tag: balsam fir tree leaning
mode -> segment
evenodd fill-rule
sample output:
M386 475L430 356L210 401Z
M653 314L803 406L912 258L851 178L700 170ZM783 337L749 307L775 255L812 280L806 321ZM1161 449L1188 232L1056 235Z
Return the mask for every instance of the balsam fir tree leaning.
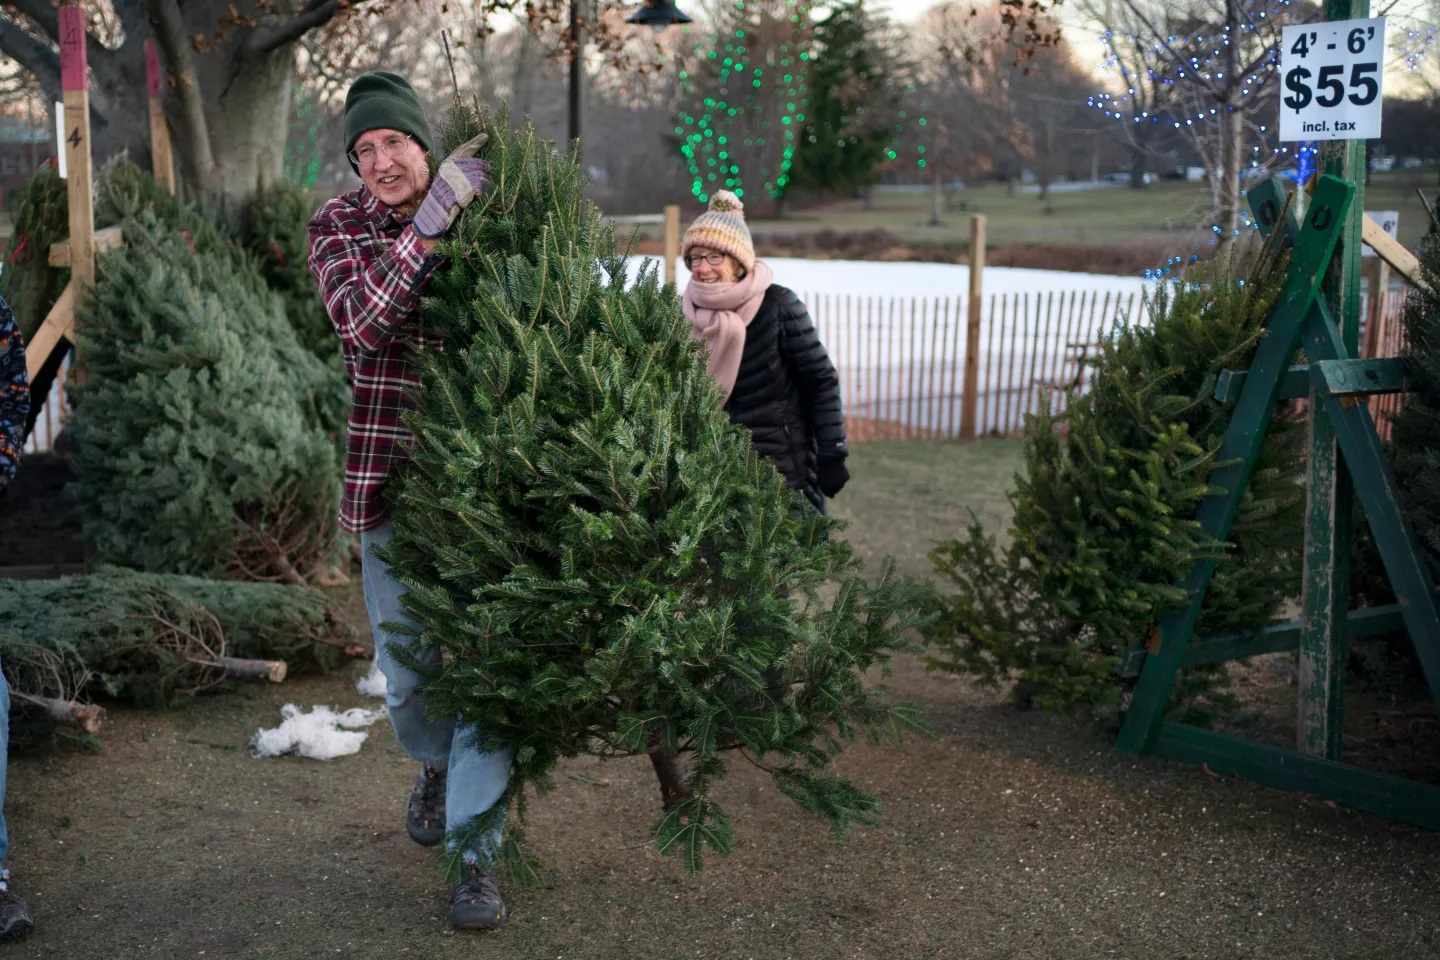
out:
M432 708L484 732L483 747L514 747L510 786L497 806L472 821L450 849L481 849L521 884L539 881L539 864L523 843L527 792L548 792L559 760L578 755L649 755L661 782L663 810L653 830L656 845L697 870L705 847L728 854L733 834L730 815L711 795L731 753L765 769L788 797L842 831L853 822L873 823L881 804L828 769L847 740L926 730L912 707L889 703L862 675L912 645L906 631L918 624L920 587L884 568L873 584L862 579L850 546L828 536L838 524L807 510L726 416L675 293L646 268L632 284L612 230L584 197L583 172L530 129L512 130L507 116L456 105L449 115L440 155L485 130L493 186L464 213L440 249L449 262L432 281L423 322L445 339L446 350L423 355L423 382L408 420L416 443L392 490L393 539L386 557L409 592L405 605L444 656L427 685ZM502 822L507 832L498 852L484 842ZM834 579L839 590L822 602L819 588Z

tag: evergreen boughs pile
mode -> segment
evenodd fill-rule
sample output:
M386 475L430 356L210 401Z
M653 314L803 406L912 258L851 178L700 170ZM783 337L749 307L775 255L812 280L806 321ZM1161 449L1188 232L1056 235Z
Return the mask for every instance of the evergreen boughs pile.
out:
M83 518L85 536L94 543L102 560L158 572L305 584L335 561L340 544L336 517L341 475L334 436L323 427L335 414L321 403L335 399L322 389L327 372L316 357L299 347L278 303L245 255L226 244L192 253L187 238L143 210L125 220L126 245L99 260L94 299L79 333L89 378L79 387L72 431L76 441L74 497Z
M1186 601L1179 583L1198 554L1218 550L1226 555L1209 590L1197 632L1258 629L1272 622L1287 599L1298 595L1303 530L1302 423L1278 413L1227 545L1210 542L1194 519L1231 413L1212 398L1218 375L1224 369L1247 367L1284 276L1273 252L1265 251L1238 277L1233 268L1215 266L1191 273L1185 285L1158 287L1148 303L1151 325L1123 325L1104 340L1093 364L1092 387L1060 417L1036 416L1027 428L1025 466L1010 497L1014 512L1009 542L1002 546L975 521L961 537L940 543L931 555L937 573L955 589L936 600L940 618L925 631L935 648L934 666L972 674L988 681L1018 679L1017 698L1054 710L1121 707L1127 683L1116 674L1119 659L1129 647L1144 646L1160 615ZM1175 698L1187 702L1214 686L1215 669L1195 668L1182 677Z
M143 707L165 707L225 680L222 657L285 661L291 669L332 668L360 649L351 629L318 592L274 584L232 583L103 567L90 575L44 580L0 580L0 661L12 690L33 697L86 701L106 697Z
M585 180L576 162L507 120L455 107L443 138L447 150L485 128L494 186L464 214L441 249L450 264L433 279L423 322L445 338L446 350L422 354L423 384L409 422L416 436L415 460L400 470L392 503L396 535L388 556L409 592L406 605L445 654L427 689L433 709L479 728L488 744L515 748L511 785L496 809L475 819L458 839L500 859L521 882L537 877L523 843L527 791L548 791L557 762L573 754L652 756L668 803L653 832L658 848L699 869L704 849L728 853L734 829L713 793L728 754L761 766L784 793L837 827L874 820L880 803L829 771L831 760L858 732L873 736L920 728L913 709L888 703L864 683L864 672L910 646L904 631L917 621L918 588L885 570L867 584L849 545L826 537L836 522L810 513L726 417L674 291L647 272L631 285L613 234L584 196ZM483 839L503 822L507 834L501 852L485 848ZM839 581L832 599L818 595L827 581ZM677 754L690 769L678 775Z

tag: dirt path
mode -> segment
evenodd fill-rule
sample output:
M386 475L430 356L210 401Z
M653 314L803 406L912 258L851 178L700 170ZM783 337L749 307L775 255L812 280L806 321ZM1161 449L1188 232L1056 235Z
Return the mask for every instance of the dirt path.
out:
M518 960L623 960L845 958L1040 960L1278 958L1426 958L1440 956L1440 836L1158 760L1117 755L1110 736L1080 722L1012 710L999 697L907 662L899 664L891 689L920 705L941 736L897 749L858 746L842 762L842 771L886 800L883 822L838 841L741 763L722 789L738 828L736 852L693 879L647 844L659 799L648 763L581 760L563 767L554 793L534 803L531 834L550 869L549 889L511 892L512 925L496 934L454 934L444 924L449 901L436 854L413 845L402 831L404 799L414 768L381 724L358 755L331 762L251 759L244 744L257 727L276 725L282 703L358 705L353 672L210 698L166 715L112 709L101 755L64 751L12 758L8 807L15 880L36 911L39 928L27 941L0 946L0 956L88 960L207 957ZM855 489L837 503L857 521L849 536L868 556L893 552L912 573L924 568L924 543L963 520L962 504L974 504L986 521L1004 522L997 497L1015 464L1016 446L961 448L873 445L854 457Z
M28 941L2 948L8 956L106 960L135 957L556 958L1096 958L1414 958L1440 955L1440 837L1156 760L1120 757L1105 738L1078 724L1014 710L955 681L903 664L893 687L924 706L941 738L896 749L856 748L843 770L887 800L883 823L838 842L747 769L736 768L723 793L739 828L736 852L693 880L645 843L658 805L652 776L643 762L574 761L563 769L556 792L535 804L532 833L551 870L549 890L512 892L513 925L494 935L449 933L438 858L407 840L400 821L412 766L381 726L358 755L329 762L251 759L242 745L255 727L275 724L282 702L357 704L350 677L315 678L205 701L188 711L159 716L114 711L102 755L13 760L9 816L16 877L35 909L40 928Z

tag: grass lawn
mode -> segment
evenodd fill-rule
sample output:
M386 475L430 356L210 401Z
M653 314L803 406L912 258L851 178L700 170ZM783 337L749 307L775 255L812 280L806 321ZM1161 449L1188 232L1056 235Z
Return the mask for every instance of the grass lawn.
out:
M968 243L970 214L979 213L986 215L988 246L1028 243L1077 245L1098 244L1123 244L1168 238L1176 239L1203 214L1210 200L1206 185L1162 180L1139 192L1116 186L1054 194L1045 202L1035 193L1013 191L1000 184L981 184L953 193L949 199L952 207L962 201L965 207L945 210L943 227L930 226L931 197L928 192L875 192L872 210L859 201L834 202L816 210L802 210L786 220L752 220L752 230L781 232L823 228L859 230L882 228L911 244L932 243L965 247Z
M850 524L844 535L872 566L884 556L893 556L900 573L928 578L932 569L927 555L937 541L958 535L969 522L971 510L994 533L1003 533L1011 513L1006 497L1016 471L1021 468L1022 441L1017 439L945 444L906 441L857 444L849 462L853 480L831 504L830 511Z
M1067 246L1150 245L1179 254L1192 251L1208 225L1210 193L1208 184L1177 181L1158 181L1137 192L1121 185L1071 192L1056 192L1045 202L1035 192L1011 192L1004 184L978 184L952 194L942 227L929 226L931 199L929 192L876 192L870 209L860 200L837 200L798 210L785 220L769 219L752 214L748 221L756 236L792 234L827 229L844 231L887 230L900 241L916 245L933 244L963 249L968 246L970 214L981 213L987 217L987 245L1048 244ZM1421 187L1432 202L1440 196L1440 180L1435 169L1417 169L1374 174L1366 188L1365 209L1400 211L1399 238L1407 246L1416 246L1428 227L1428 219L1415 188ZM657 226L643 230L648 237L659 239ZM684 205L682 218L692 209Z

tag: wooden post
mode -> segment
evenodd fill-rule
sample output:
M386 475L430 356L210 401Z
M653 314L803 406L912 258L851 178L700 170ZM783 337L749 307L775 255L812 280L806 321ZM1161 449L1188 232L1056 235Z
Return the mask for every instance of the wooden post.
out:
M153 39L146 38L145 49L153 175L158 185L173 196L175 189L171 141L162 103L163 75Z
M1309 468L1301 607L1304 626L1299 651L1297 749L1304 754L1334 761L1340 759L1343 735L1344 679L1348 646L1346 632L1353 533L1352 528L1353 482L1339 452L1335 426L1323 412L1323 399L1312 388L1309 406ZM1346 356L1355 357L1359 344L1362 221L1364 217L1365 143L1354 140L1331 140L1322 150L1320 170L1354 183L1354 197L1322 292L1338 324ZM1369 0L1326 0L1325 20L1335 21L1367 17Z
M986 218L982 215L974 215L971 219L970 248L969 298L967 310L967 330L961 418L961 440L976 440L976 424L978 397L978 367L986 236Z
M678 272L675 264L679 256L680 236L680 206L667 204L664 208L664 228L663 247L664 269L663 279L665 283L678 282Z
M59 10L61 67L67 171L67 197L69 208L69 236L72 279L87 287L93 285L94 277L92 176L85 18L83 11L77 7L63 7Z

